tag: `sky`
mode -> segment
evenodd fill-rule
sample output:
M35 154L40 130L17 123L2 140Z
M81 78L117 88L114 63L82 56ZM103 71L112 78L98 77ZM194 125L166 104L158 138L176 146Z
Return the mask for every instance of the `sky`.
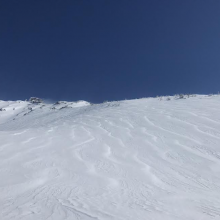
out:
M182 93L192 93L202 94L217 93L220 89L220 0L212 0L107 0L9 0L0 2L0 99L7 100L23 100L33 96L53 100L64 100L71 101L84 100L95 103L107 101L130 99Z

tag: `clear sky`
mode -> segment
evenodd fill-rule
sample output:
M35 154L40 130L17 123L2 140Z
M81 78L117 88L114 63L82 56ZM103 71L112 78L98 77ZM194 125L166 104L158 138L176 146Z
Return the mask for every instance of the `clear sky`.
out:
M67 100L71 101L84 100L97 103L107 100L119 100L161 95L170 95L178 93L217 93L220 89L220 0L214 0L18 0L1 0L0 5L0 99L9 100L24 99L34 96L55 100Z

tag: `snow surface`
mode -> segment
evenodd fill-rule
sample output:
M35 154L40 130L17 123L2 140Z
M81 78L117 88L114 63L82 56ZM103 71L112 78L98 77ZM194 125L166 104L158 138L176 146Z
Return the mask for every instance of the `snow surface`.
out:
M0 220L14 219L19 220L138 220L195 220L220 219L220 96L197 96L179 100L172 96L170 102L166 99L149 98L92 105L83 101L75 103L65 102L59 102L55 104L34 104L24 101L0 101L0 156Z

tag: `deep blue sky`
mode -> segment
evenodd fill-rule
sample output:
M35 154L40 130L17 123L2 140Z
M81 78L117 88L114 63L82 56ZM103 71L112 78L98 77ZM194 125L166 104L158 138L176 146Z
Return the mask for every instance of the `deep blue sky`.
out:
M212 93L220 91L220 0L65 0L1 0L0 5L0 99L11 100L28 98L34 96L55 100L85 100L93 102L101 102L105 100L118 100L179 93Z

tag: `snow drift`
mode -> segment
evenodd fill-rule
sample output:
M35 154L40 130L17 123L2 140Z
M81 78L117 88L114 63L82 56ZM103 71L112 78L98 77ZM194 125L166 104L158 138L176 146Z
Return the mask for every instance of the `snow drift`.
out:
M31 220L73 220L77 219L88 220L173 220L220 219L220 96L198 96L178 99L174 97L160 99L152 98L115 102L109 102L95 105L82 101L76 103L68 102L58 102L54 104L35 103L24 101L0 101L0 220L14 219Z

